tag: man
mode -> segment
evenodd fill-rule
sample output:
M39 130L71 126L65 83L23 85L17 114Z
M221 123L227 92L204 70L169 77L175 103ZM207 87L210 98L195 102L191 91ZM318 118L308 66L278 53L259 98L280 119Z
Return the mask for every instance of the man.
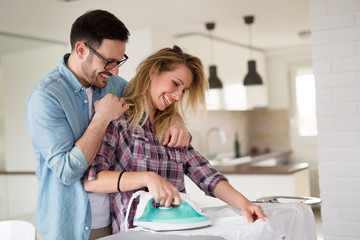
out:
M88 239L92 227L102 229L107 226L99 226L92 224L92 219L89 200L92 204L96 204L97 214L103 210L108 209L109 199L107 195L89 194L84 190L81 178L95 157L104 136L107 127L110 122L120 117L128 108L121 96L127 81L117 76L119 68L128 58L125 53L126 43L130 34L124 24L111 13L101 10L96 10L85 13L74 22L70 33L71 53L65 55L60 64L34 87L26 103L26 122L28 130L31 136L37 161L36 173L39 181L38 192L38 198L35 223L38 235L44 239L77 239ZM188 144L190 138L182 121L179 117L169 130L164 143L170 146L183 146ZM107 212L102 218L110 218ZM100 220L100 225L105 223Z

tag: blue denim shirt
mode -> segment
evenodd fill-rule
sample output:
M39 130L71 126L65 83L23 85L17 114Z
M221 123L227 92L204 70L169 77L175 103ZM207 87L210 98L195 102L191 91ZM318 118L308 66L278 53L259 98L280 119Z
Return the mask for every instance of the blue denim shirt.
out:
M47 240L61 239L66 240L73 240L88 239L91 228L91 212L87 194L83 186L81 179L88 167L87 161L82 153L74 144L82 135L90 122L88 100L85 89L78 81L74 75L65 65L69 55L68 53L56 68L38 83L34 86L26 103L26 125L31 136L37 162L36 173L38 180L38 197L35 220L36 229L40 235ZM104 89L95 88L93 96L94 101L100 99L109 92L122 97L123 90L127 83L124 79L117 76L112 76L107 81L107 85Z

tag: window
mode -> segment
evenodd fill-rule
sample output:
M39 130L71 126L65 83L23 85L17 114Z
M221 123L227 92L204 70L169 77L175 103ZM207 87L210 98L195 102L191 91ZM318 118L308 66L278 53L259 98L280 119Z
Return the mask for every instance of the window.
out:
M299 136L317 136L316 115L316 110L315 79L313 74L297 74L295 81L296 101L296 108L297 128Z

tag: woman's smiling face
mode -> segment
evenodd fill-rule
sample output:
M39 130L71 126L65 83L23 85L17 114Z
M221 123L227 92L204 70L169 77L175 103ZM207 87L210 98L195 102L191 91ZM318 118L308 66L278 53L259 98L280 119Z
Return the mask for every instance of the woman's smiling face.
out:
M148 99L148 106L151 113L157 110L163 111L169 106L174 103L181 100L182 97L185 92L190 86L193 79L193 75L189 68L185 64L180 64L173 70L160 73L155 73L150 76L151 80Z

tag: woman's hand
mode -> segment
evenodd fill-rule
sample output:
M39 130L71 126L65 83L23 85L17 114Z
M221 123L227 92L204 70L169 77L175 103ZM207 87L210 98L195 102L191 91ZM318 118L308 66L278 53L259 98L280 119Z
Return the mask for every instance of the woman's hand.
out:
M120 171L105 171L105 170L98 173L95 180L84 179L84 186L85 190L91 192L110 193L114 193L118 192L118 187L123 192L137 190L141 188L147 187L151 195L154 199L156 203L169 208L171 204L178 205L182 202L177 188L172 184L156 173L154 172L124 172L121 178L120 183L118 180ZM119 182L119 186L116 184Z
M244 205L241 209L242 214L245 216L249 223L252 223L259 219L260 219L263 221L265 221L266 216L263 211L261 207L261 206L253 204L250 202L247 203L249 204L244 204Z
M171 124L165 135L163 145L167 145L170 147L186 147L189 145L190 139L190 135L187 129L183 120L180 115L176 114L173 118L171 122Z
M156 203L160 203L159 204L168 208L172 205L170 204L178 205L181 203L181 199L177 188L172 184L168 181L163 178L159 175L153 172L149 172L148 179L147 183L148 181L147 187L151 195L154 199Z
M242 213L250 223L252 223L258 219L265 221L266 216L263 211L261 207L261 206L253 204L244 196L230 185L227 180L220 180L215 186L213 191L214 191L215 198L216 197L230 205L240 210L241 210Z

